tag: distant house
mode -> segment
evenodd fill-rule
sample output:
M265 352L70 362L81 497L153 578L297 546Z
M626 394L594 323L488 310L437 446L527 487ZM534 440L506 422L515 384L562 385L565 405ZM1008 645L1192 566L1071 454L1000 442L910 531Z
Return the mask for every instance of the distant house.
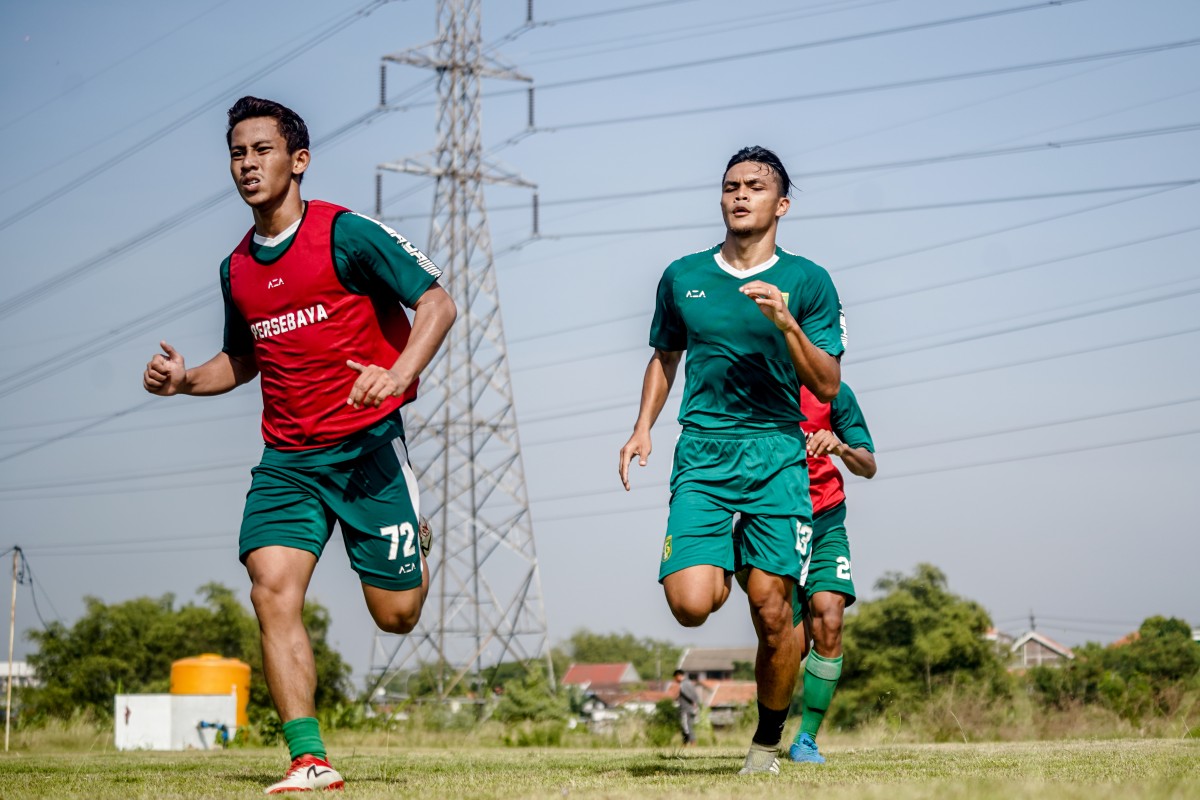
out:
M618 663L590 664L582 663L571 664L561 680L561 685L580 692L584 699L582 706L583 712L594 720L608 715L604 713L619 707L620 700L630 694L633 685L642 682L632 662Z
M1192 628L1192 638L1194 642L1200 644L1200 628Z
M681 657L678 668L683 670L695 679L706 680L727 681L733 678L736 663L754 664L757 653L757 647L742 647L740 648L687 648Z
M1074 660L1074 654L1071 649L1035 631L1029 631L1017 639L1010 647L1012 658L1012 669L1023 669L1039 666L1059 666L1065 661Z
M708 706L710 723L716 728L733 726L748 707L757 700L757 686L754 681L738 680L709 680L700 681L703 705Z
M669 700L674 702L678 695L677 687L674 691L649 689L637 691L620 698L616 703L625 711L649 714L654 712L658 703L662 700Z

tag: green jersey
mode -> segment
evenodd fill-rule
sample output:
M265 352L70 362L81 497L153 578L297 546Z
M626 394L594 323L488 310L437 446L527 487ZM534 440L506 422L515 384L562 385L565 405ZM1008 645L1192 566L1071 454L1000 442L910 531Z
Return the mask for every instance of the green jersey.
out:
M811 261L778 248L769 262L748 270L736 270L723 261L719 246L678 259L667 268L660 280L649 345L663 351L686 351L684 396L678 421L685 427L712 431L767 430L797 425L801 421L800 386L783 333L760 311L753 299L741 294L740 287L755 279L778 286L788 308L810 342L836 358L844 352L845 331L839 298L828 272Z

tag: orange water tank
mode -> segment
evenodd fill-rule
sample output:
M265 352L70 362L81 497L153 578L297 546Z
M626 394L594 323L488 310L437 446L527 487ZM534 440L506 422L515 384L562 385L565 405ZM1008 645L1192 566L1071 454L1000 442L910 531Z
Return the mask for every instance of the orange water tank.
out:
M237 717L237 726L245 726L248 722L247 709L250 679L250 666L240 660L209 653L194 657L181 659L171 663L170 694L228 694L232 689L236 689Z

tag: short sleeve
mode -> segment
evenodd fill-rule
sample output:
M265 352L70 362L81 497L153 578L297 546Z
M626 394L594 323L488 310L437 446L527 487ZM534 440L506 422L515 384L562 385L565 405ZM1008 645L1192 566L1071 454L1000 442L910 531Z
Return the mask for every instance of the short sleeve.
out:
M351 212L340 214L335 222L333 232L333 247L335 264L340 280L352 292L401 303L411 308L442 274L433 261L408 240L389 227L373 219Z
M220 282L224 305L224 314L223 351L231 356L239 357L253 354L254 341L247 321L232 300L230 273L230 259L226 258L221 264L220 273Z
M873 453L875 448L867 423L855 395L848 385L843 382L837 395L831 403L830 415L832 430L842 442L855 449L864 448Z
M797 319L803 332L812 343L825 352L835 357L841 356L845 352L846 335L845 322L841 304L837 291L830 276L825 270L818 267L813 273L803 299Z
M651 326L649 341L650 346L662 351L673 352L687 350L687 334L686 327L680 315L674 298L673 285L674 270L668 268L664 273L658 285L655 310Z

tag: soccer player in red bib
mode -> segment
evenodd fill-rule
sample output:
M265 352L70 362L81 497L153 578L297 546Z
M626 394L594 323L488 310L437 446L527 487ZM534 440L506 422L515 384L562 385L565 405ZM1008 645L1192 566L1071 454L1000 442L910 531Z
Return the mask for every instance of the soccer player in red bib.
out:
M264 674L293 760L283 780L265 789L267 793L343 788L343 778L329 763L315 714L316 668L301 612L310 579L335 522L339 522L350 563L359 576L368 609L380 629L403 635L418 622L429 583L424 557L429 535L421 527L416 479L408 463L400 407L416 398L418 377L441 345L458 312L452 299L437 283L441 271L409 241L380 223L327 202L302 200L299 186L310 161L308 129L296 112L272 101L243 96L229 111L227 137L232 177L239 194L252 211L254 225L221 266L221 286L226 308L223 351L198 367L186 368L182 355L164 341L143 372L143 388L156 395L217 395L260 377L263 402L262 434L266 445L246 499L238 549L252 584L251 599L261 628Z
M832 699L842 668L842 628L844 611L856 598L852 576L850 550L845 526L846 512L844 480L832 457L837 455L852 474L869 479L876 474L875 446L856 396L844 381L832 403L823 403L802 385L800 408L805 420L800 424L807 438L807 457L811 497L814 513L813 534L808 553L803 553L802 579L795 598L794 620L805 650L811 635L814 647L807 654L803 679L804 708L800 727L788 752L791 761L824 764L815 738ZM802 612L807 600L807 613Z

